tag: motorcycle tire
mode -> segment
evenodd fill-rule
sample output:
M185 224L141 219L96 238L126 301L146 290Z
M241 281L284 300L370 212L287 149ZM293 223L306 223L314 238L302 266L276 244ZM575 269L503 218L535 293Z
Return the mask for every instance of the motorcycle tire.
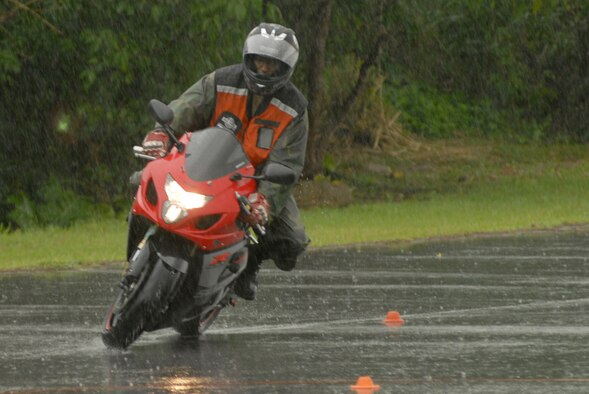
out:
M153 266L149 265L141 273L137 281L128 289L122 289L107 313L101 334L103 343L108 347L125 349L135 341L146 330L158 324L161 317L165 312L182 278L182 273L171 269L159 259Z
M217 306L206 313L202 315L197 319L193 319L188 321L179 323L174 327L176 331L180 333L184 337L197 337L203 334L212 324L216 319L219 314L223 308L222 306Z

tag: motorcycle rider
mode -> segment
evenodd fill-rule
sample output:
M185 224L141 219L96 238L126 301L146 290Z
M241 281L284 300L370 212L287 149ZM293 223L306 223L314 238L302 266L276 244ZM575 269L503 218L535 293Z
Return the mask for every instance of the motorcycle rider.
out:
M244 44L241 63L221 68L204 76L169 104L174 113L172 128L177 132L197 131L212 126L222 127L235 133L258 174L268 162L280 163L293 169L299 177L304 163L308 132L307 101L301 92L290 82L299 54L299 47L294 31L278 24L262 23L249 32ZM248 196L252 209L252 215L242 218L253 225L267 225L266 235L260 237L260 244L251 247L246 268L238 278L234 288L237 295L247 300L255 299L258 283L257 276L262 260L272 259L280 270L289 271L293 269L299 256L310 242L301 220L298 208L292 194L294 185L280 185L260 181L256 192ZM143 142L144 153L156 157L164 157L170 144L168 134L157 128L147 134Z

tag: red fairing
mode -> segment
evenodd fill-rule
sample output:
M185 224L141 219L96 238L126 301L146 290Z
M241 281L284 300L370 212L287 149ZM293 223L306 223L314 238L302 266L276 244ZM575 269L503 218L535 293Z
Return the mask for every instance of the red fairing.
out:
M246 198L256 190L258 179L283 182L279 171L265 169L263 175L253 178L256 171L233 132L221 127L211 127L192 133L185 133L178 142L171 130L165 129L174 143L172 149L159 159L146 155L144 150L133 148L136 156L151 160L143 170L129 221L128 258L129 264L120 283L120 290L106 316L102 331L103 342L109 347L126 348L144 332L173 326L182 335L197 336L204 332L224 307L235 304L234 284L246 267L250 244L256 242L258 234L263 234L264 228L260 226L253 227L240 218L255 206ZM174 116L172 110L158 100L151 100L150 107L159 124L168 124Z
M249 178L242 178L238 180L231 180L232 176L237 173L248 176L254 175L254 169L250 162L244 162L243 166L232 172L219 177L207 180L197 181L190 177L186 164L191 153L190 149L186 148L180 154L177 148L173 148L166 157L150 162L143 171L140 185L133 206L133 213L147 218L162 228L190 240L198 246L199 250L208 251L220 249L236 243L245 238L244 231L237 226L237 219L240 213L240 207L236 197L236 192L240 195L248 195L256 191L256 181ZM170 175L186 192L197 193L210 197L209 201L202 207L188 210L186 216L174 223L166 223L163 217L164 203L169 199L165 190L166 178ZM194 133L187 133L180 140L187 148Z

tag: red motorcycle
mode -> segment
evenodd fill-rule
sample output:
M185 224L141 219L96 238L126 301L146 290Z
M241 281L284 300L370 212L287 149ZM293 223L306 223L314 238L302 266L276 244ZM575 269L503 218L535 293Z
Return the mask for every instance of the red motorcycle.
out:
M259 176L249 161L241 145L232 132L223 128L213 127L184 135L178 140L169 125L173 119L173 110L157 100L151 100L149 106L155 118L168 134L173 142L167 155L159 159L144 155L140 147L134 147L136 156L151 160L144 169L129 218L129 230L127 251L128 265L120 285L120 291L107 313L102 329L102 339L106 346L125 349L144 332L173 327L182 335L199 336L210 326L224 307L235 304L235 296L232 290L235 280L245 268L248 258L248 244L257 243L258 236L265 234L261 225L254 229L242 218L251 212L246 196L256 191L259 179L281 184L289 184L295 181L295 171L276 163L269 163Z

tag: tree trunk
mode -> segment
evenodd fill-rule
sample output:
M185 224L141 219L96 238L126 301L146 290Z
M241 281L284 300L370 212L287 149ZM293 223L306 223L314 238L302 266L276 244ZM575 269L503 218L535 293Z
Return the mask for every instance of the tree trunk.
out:
M277 4L286 20L287 25L295 30L299 41L301 56L295 77L301 84L301 90L304 91L309 102L308 112L309 116L309 135L306 153L306 161L303 173L304 178L311 178L316 174L321 171L323 158L320 120L323 107L322 103L323 91L323 72L325 64L326 44L329 33L333 4L333 0L303 0L299 2L294 2L286 0L277 0Z
M308 42L311 43L308 74L309 88L308 98L309 102L309 137L306 154L306 163L303 173L306 178L311 178L322 171L324 151L322 134L321 115L324 103L323 96L324 91L323 72L325 65L326 45L329 32L333 3L333 0L325 0L317 3L316 7L315 20L311 26L315 27L312 39Z

